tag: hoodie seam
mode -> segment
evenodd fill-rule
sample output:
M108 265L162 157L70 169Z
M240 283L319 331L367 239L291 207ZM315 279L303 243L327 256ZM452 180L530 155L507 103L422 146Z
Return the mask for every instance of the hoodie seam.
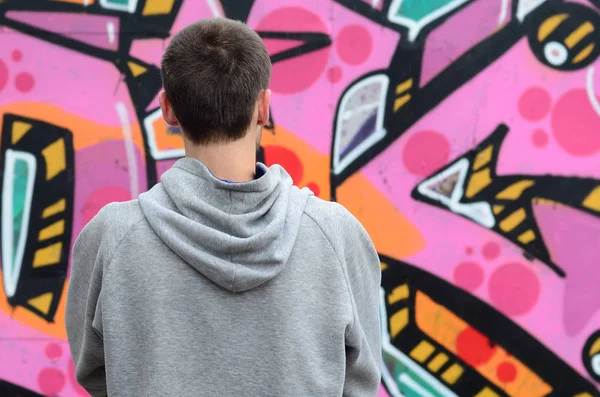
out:
M235 292L235 283L238 264L233 261L232 256L231 246L229 244L228 249L229 259L232 264L234 265L233 268L233 274L231 290ZM232 191L229 191L229 196L230 204L229 209L227 214L228 218L228 235L231 236L231 223L232 221L230 216L233 205L232 195Z
M355 313L357 311L353 301L353 296L347 274L337 251L333 245L330 239L325 232L319 223L308 213L304 212L304 213L318 228L322 234L325 238L330 247L334 253L339 266L342 272L348 293L348 297L351 309L352 323L350 327L350 332L354 331L356 322Z

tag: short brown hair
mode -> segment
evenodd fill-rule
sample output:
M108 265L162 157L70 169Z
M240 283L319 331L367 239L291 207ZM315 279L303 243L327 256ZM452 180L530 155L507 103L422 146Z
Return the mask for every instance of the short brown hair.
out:
M249 127L252 119L256 102L261 91L268 88L272 68L270 58L262 39L250 28L241 22L220 18L202 20L186 27L175 35L164 53L161 63L161 75L166 97L171 103L176 117L188 139L196 144L224 142L242 138Z

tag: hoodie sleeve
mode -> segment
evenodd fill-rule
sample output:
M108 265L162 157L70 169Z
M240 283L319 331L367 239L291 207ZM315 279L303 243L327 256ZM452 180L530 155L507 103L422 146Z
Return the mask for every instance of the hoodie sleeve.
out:
M371 240L365 229L350 213L345 216L345 224L339 229L345 232L342 240L344 244L337 253L346 267L351 303L353 307L354 319L346 334L346 377L343 395L348 397L359 396L376 396L381 382L381 367L382 363L381 348L381 336L379 308L381 277L381 270L379 258Z
M101 312L99 308L99 298L102 285L102 275L110 255L107 242L103 237L105 211L103 210L83 228L73 247L73 255L71 265L71 271L65 316L67 335L73 358L77 380L92 396L106 396L106 378L104 370L104 345L102 339Z
M99 297L101 290L103 273L110 256L110 251L107 239L103 237L105 226L105 210L103 210L85 226L74 244L69 287L67 296L65 317L67 336L73 360L75 365L77 381L94 397L107 395L104 362L104 354Z
M308 209L309 214L319 225L337 255L345 275L350 297L350 304L353 314L353 319L346 331L346 374L343 392L344 397L367 397L376 396L380 387L382 359L381 348L381 327L379 309L381 277L381 269L378 255L367 232L357 219L343 207L336 203L327 203L317 199L311 209Z

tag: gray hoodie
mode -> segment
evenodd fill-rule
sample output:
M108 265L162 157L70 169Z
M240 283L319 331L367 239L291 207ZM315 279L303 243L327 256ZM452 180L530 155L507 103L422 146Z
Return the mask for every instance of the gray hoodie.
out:
M340 205L318 199L308 190L295 188L289 175L280 166L263 167L264 175L245 183L229 183L215 178L201 162L187 158L178 161L162 178L160 183L134 201L107 205L84 229L75 243L66 313L67 332L78 380L93 396L216 396L325 396L376 396L381 374L379 303L380 262L369 236L357 220Z

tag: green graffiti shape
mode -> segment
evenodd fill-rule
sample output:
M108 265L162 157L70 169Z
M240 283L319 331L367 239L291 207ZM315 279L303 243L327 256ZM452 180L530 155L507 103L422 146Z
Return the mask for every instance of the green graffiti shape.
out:
M13 271L16 263L16 256L18 248L20 236L26 226L23 223L23 215L27 194L27 189L29 174L29 167L26 161L22 160L16 160L14 165L13 186L13 207L12 209L13 233L12 261Z
M421 20L437 10L456 0L403 0L401 3L399 8L396 13L396 16L406 18L417 22Z

